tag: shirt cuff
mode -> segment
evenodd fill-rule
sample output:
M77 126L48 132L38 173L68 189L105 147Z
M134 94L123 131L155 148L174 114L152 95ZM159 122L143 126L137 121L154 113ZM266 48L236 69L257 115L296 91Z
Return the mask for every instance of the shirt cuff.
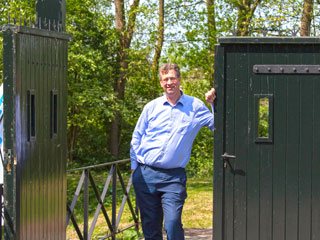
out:
M214 113L214 105L212 104L210 104L211 106L212 113Z
M138 164L136 160L131 159L131 170L135 170L137 168Z

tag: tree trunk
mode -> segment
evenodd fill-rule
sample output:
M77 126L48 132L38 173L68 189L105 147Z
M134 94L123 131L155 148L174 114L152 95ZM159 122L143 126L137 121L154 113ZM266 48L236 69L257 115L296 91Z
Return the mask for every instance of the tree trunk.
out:
M210 44L209 49L213 51L214 49L214 45L216 42L216 30L215 13L215 4L214 0L206 0L206 4L208 15L208 20L207 20L209 35L208 33L209 38L209 42Z
M125 92L126 76L128 68L127 51L130 47L131 42L134 31L135 22L136 18L137 10L139 6L139 0L134 0L131 6L130 6L128 22L126 25L124 4L124 0L115 0L115 13L116 28L118 31L118 37L120 48L118 53L119 63L119 70L116 79L115 78L114 90L117 94L117 97L120 102L124 99ZM117 111L114 118L111 123L110 138L110 152L112 156L118 159L119 153L120 137L121 127L121 112Z
M158 40L155 49L155 53L153 59L152 65L152 69L154 88L154 99L156 96L157 91L156 90L159 83L158 82L158 76L159 60L161 56L162 49L164 38L164 0L159 0L159 16L158 35Z
M73 161L73 156L72 154L74 146L76 142L77 136L78 131L79 131L78 127L77 127L73 125L71 125L68 132L68 161L71 162Z
M310 36L310 31L311 21L313 17L313 0L304 0L303 11L301 20L300 35L301 36Z
M208 35L208 40L209 44L208 51L209 49L210 72L213 77L214 71L214 48L217 41L216 40L216 31L215 12L215 4L214 0L206 0L207 13ZM211 80L210 85L213 86L213 81L212 82Z
M252 18L257 7L260 3L263 0L245 0L237 6L238 8L238 19L237 26L239 33L240 36L249 36L249 27L251 23Z

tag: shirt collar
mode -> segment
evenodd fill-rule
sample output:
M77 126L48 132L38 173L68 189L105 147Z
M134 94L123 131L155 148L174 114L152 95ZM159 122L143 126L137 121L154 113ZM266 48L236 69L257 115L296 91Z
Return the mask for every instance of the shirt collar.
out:
M180 90L181 94L181 96L178 100L176 104L176 105L180 103L181 105L185 105L185 100L186 102L185 96L182 90ZM166 94L163 94L162 101L163 104L170 104L167 99L165 95Z

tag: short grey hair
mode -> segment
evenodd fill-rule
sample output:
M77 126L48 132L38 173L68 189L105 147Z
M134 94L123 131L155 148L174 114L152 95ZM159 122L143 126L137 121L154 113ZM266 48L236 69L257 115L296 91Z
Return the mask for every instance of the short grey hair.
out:
M159 79L162 80L162 74L166 74L167 73L171 70L174 70L176 73L176 77L179 78L180 78L181 75L179 66L177 64L171 63L165 63L167 64L163 64L159 69Z

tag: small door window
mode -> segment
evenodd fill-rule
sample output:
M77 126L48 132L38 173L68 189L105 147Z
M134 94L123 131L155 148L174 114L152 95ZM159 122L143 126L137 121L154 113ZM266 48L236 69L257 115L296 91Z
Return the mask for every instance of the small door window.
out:
M27 137L28 141L36 137L36 102L35 91L33 90L28 90L27 93Z
M53 90L51 91L50 92L50 137L52 138L58 134L58 94L57 90Z
M273 140L273 95L271 94L255 94L255 122L254 120L255 126L255 141L258 142L272 142Z

